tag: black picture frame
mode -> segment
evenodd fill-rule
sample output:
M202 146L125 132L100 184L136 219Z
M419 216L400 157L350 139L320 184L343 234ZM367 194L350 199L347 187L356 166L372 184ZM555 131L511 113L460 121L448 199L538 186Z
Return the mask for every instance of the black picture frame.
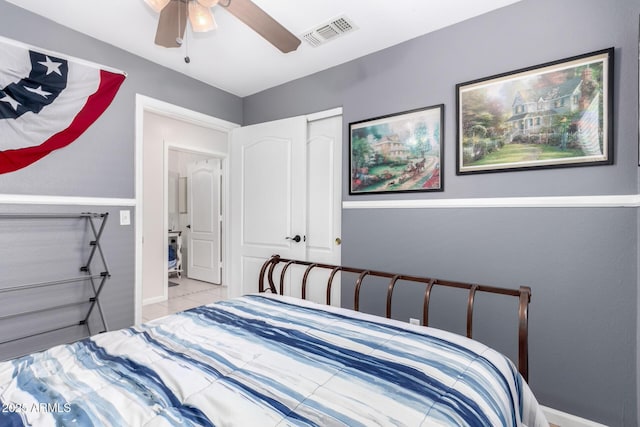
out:
M371 194L444 191L443 172L444 146L444 103L426 107L349 123L349 151L350 155L349 180L349 194Z
M456 175L581 166L606 165L613 164L613 84L614 48L609 48L456 85L456 118L457 124Z

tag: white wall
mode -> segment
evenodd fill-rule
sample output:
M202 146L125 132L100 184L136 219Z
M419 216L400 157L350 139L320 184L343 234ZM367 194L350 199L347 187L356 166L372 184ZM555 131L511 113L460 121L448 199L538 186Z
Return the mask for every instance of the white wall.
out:
M209 152L214 151L223 154L228 153L227 133L201 126L196 125L145 111L143 127L143 204L142 208L143 222L142 233L143 237L142 262L142 296L143 304L160 301L166 298L166 280L167 274L164 270L164 255L167 242L167 232L164 228L163 212L167 201L164 200L164 187L166 179L163 172L164 164L165 142L170 145L175 145L196 151L200 150Z

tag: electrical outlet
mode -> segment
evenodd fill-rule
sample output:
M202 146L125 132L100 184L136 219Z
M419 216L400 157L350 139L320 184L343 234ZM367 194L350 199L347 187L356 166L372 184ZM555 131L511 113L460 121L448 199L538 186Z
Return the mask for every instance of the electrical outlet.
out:
M131 223L130 210L120 210L120 225L130 225Z
M421 323L420 319L412 318L410 318L409 321L410 324L417 325L421 325Z

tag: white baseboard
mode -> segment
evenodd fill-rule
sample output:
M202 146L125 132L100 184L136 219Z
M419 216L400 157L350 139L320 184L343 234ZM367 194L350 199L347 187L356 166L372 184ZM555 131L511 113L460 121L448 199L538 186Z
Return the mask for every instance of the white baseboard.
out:
M607 427L606 425L602 424L560 411L547 407L541 405L541 408L547 419L551 423L560 427Z
M160 296L148 298L143 300L142 304L143 306L151 304L153 304L166 301L168 300L168 297L165 295L160 295Z

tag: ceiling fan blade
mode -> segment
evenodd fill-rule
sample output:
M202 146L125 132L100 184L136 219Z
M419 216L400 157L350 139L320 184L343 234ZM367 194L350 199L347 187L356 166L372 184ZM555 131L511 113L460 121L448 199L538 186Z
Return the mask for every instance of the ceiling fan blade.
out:
M184 37L185 28L187 24L187 2L179 0L171 0L162 10L160 14L155 40L155 44L165 47L171 48L180 46L177 40Z
M227 1L221 0L219 4L224 7L231 13L284 53L288 53L297 49L301 42L297 37L290 32L264 11L250 0L229 0Z

